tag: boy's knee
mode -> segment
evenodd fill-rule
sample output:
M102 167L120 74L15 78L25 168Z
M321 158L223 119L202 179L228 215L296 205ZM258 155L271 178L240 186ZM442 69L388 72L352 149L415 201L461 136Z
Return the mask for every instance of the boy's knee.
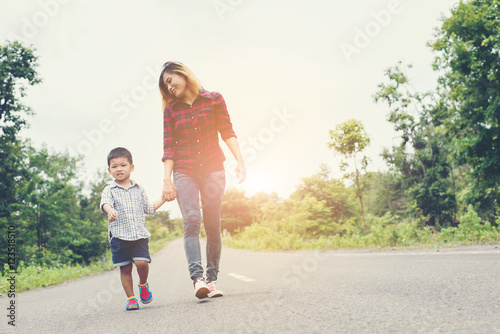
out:
M139 260L138 260L134 261L134 262L137 268L142 268L147 267L149 266L149 262L147 261Z
M130 275L132 272L132 263L128 264L124 266L121 266L120 269L121 273L126 275Z

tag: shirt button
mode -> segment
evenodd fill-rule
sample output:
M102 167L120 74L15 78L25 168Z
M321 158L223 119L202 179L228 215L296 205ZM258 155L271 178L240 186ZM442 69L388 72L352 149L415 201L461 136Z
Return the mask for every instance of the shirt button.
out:
M199 142L199 140L196 141Z
M200 153L201 152L198 152L198 156Z
M195 130L197 130L197 127L195 127Z

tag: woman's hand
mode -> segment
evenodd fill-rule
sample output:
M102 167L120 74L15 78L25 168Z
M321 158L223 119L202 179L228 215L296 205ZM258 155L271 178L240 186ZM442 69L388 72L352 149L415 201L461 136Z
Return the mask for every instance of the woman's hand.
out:
M238 161L237 165L235 170L238 181L238 185L246 180L246 169L244 164L243 161Z
M162 200L167 201L169 202L174 200L177 198L177 194L176 189L172 181L170 180L165 180L163 185L162 194Z

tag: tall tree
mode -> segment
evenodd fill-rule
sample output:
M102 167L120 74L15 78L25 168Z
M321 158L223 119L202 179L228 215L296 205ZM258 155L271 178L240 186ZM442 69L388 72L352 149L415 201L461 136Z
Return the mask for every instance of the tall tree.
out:
M420 93L415 92L400 64L387 70L386 74L390 82L379 84L379 90L374 97L376 102L386 102L389 107L388 121L394 124L394 128L401 136L401 141L398 145L384 151L383 157L394 170L404 176L402 180L410 203L415 203L416 209L412 211L416 215L424 215L431 226L450 225L454 218L456 206L455 190L453 181L452 164L449 158L451 147L441 117L443 113L443 107L437 95L431 92Z
M37 57L32 49L25 47L15 40L14 42L7 42L5 46L0 46L0 123L2 128L9 127L13 127L17 130L26 125L25 114L31 114L31 108L23 104L19 99L25 96L26 84L32 85L42 82L36 71L37 63Z
M21 227L18 212L12 207L20 201L19 194L20 186L27 177L25 153L28 145L17 138L18 132L27 125L25 116L31 114L31 109L22 103L21 98L25 96L26 84L33 85L41 81L36 73L37 59L32 50L23 46L18 42L8 42L4 45L0 45L0 181L0 221L1 231L5 231L8 227L17 229ZM17 232L18 246L23 246L25 237ZM6 239L3 233L0 242L0 249L6 249ZM1 251L0 259L3 264L8 253ZM18 256L23 253L22 249L17 250Z
M22 144L17 137L17 132L27 125L25 116L31 113L31 109L20 101L20 98L25 96L26 83L33 85L41 81L38 77L36 70L37 64L37 58L32 50L23 46L18 42L9 42L4 45L0 45L0 178L2 181L0 184L0 217L7 218L10 214L9 205L16 202L15 195L18 181L22 177L21 158L20 153Z
M500 32L500 0L473 0L461 1L451 11L451 16L443 19L442 26L436 30L435 40L429 44L436 53L434 68L441 73L439 82L442 87L442 103L447 106L448 113L446 118L448 130L455 140L454 153L460 162L469 164L471 173L470 180L471 184L467 192L467 199L470 204L478 204L481 213L493 214L498 207L500 199Z
M340 154L345 159L341 164L341 170L346 172L350 165L349 160L352 164L353 172L347 173L343 176L353 181L357 197L359 201L364 229L366 234L367 230L363 201L363 194L365 190L365 186L361 178L362 172L365 172L368 164L368 158L365 156L359 156L369 144L370 140L361 122L353 119L340 124L338 124L334 130L330 130L330 137L331 141L327 144L329 148Z

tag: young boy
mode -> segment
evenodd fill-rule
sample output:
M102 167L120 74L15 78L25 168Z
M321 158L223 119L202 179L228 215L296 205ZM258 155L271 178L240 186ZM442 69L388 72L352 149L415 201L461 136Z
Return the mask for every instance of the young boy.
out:
M135 263L139 277L139 295L142 303L146 304L152 302L152 295L147 281L149 269L150 258L148 241L150 236L145 224L145 215L153 215L158 208L166 202L160 198L153 203L150 203L143 188L138 184L130 179L130 174L134 170L134 166L131 153L127 149L119 147L112 150L108 155L107 159L109 172L115 180L103 190L100 205L102 211L108 215L108 235L111 246L112 258L114 267L120 267L121 282L127 296L126 310L134 310L139 308L138 302L133 290L132 262Z

